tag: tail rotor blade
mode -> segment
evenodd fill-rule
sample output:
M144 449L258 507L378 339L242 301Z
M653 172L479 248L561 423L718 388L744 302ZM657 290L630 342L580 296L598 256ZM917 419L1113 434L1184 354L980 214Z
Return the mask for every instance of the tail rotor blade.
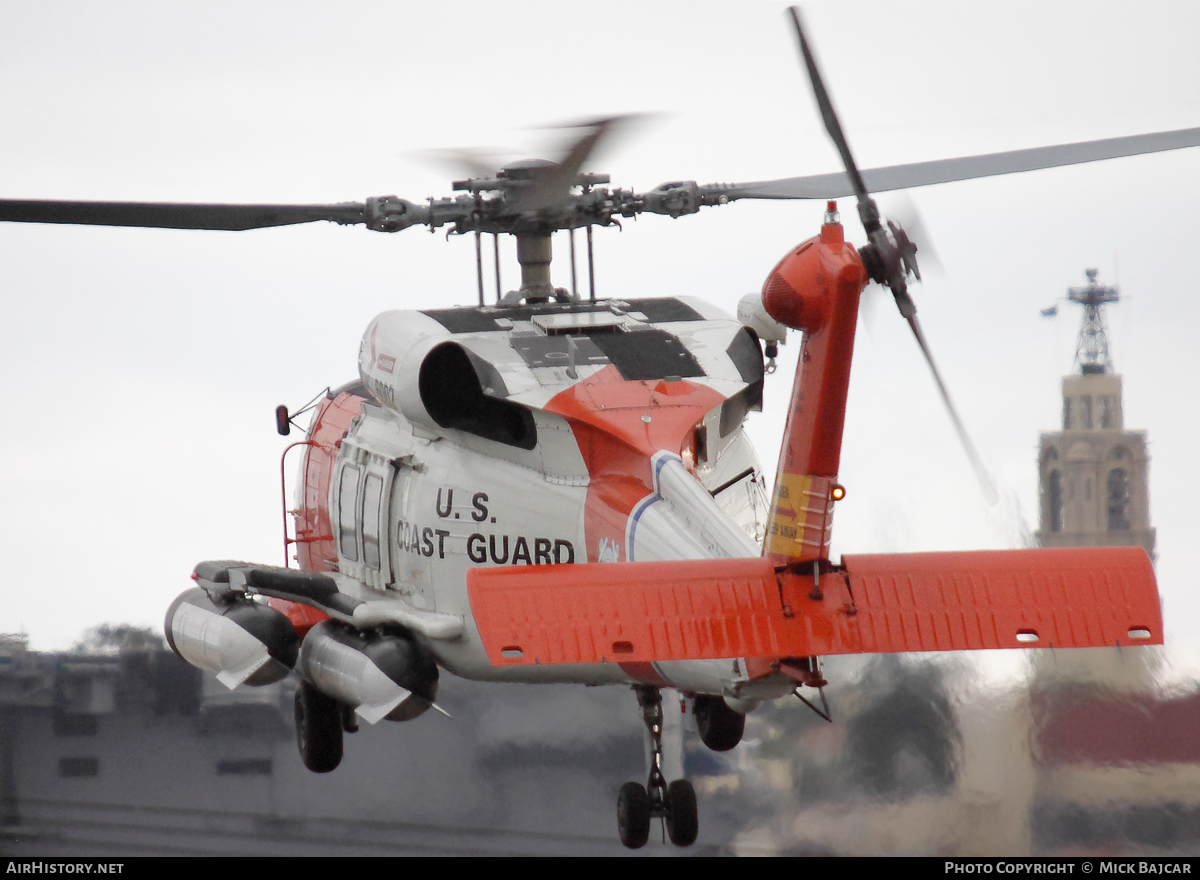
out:
M794 6L789 8L797 34L801 50L816 100L826 128L840 155L856 196L860 201L869 200L870 196L862 177L857 168L830 97L826 89L802 24L799 8Z
M911 242L916 246L922 267L935 273L944 273L945 269L933 245L933 241L913 200L905 194L885 200L882 206L884 214L902 228Z
M901 314L908 323L929 366L944 404L989 505L997 504L999 495L994 482L969 436L937 368L916 316L916 308L908 291L908 276L921 280L917 264L918 241L928 242L915 211L911 211L915 235L909 235L902 223L889 221L886 227L881 223L879 211L852 156L848 143L818 69L802 24L798 7L791 7L789 11L793 20L810 80L826 129L842 159L846 175L858 200L858 211L869 241L859 252L872 279L890 289Z
M919 279L915 255L916 251L900 227L890 223L886 230L881 222L878 208L866 186L854 160L839 120L818 68L803 26L799 9L793 6L789 8L813 91L827 131L841 156L846 175L853 187L858 203L858 213L869 243L863 256L872 280L885 285L891 290L902 313L908 318L907 274L912 274Z
M858 212L865 231L873 244L880 245L879 239L887 240L880 222L878 209L865 184L853 156L828 92L825 86L803 26L799 8L794 6L789 8L810 82L827 131L839 153L858 202Z
M931 371L943 402L979 482L988 505L995 505L1000 498L994 480L979 455L953 403L937 368L914 311L907 318L909 324Z

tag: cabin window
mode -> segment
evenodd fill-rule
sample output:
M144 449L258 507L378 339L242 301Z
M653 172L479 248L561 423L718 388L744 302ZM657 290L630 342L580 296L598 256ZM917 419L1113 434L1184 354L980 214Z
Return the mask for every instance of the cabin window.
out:
M381 506L383 495L383 479L375 474L367 474L364 483L362 512L363 562L367 566L379 571L381 566L380 545Z
M347 464L342 469L339 492L338 511L340 552L343 558L352 561L358 561L358 553L356 535L356 515L358 508L359 470L356 466Z

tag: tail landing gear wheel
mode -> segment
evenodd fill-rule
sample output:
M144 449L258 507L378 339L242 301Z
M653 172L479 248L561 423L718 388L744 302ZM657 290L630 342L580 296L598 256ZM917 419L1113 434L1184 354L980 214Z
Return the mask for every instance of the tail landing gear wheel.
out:
M678 846L689 846L695 842L698 832L698 816L696 795L692 784L686 780L677 780L669 784L666 795L666 829L671 842Z
M740 742L744 732L745 716L730 709L720 696L697 695L694 702L694 715L701 740L710 749L716 751L730 751Z
M343 726L342 713L337 701L323 694L307 682L302 682L295 695L295 724L298 748L305 766L311 771L318 773L330 772L338 766L343 756Z
M617 813L619 835L622 844L631 849L640 848L647 843L650 829L651 811L650 799L645 787L636 782L628 782L621 787L618 798ZM695 837L695 822L693 818L693 841Z

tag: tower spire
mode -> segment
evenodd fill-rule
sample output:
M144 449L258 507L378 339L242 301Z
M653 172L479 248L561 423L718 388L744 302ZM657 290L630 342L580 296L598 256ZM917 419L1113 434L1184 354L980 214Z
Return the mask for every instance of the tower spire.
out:
M1063 407L1062 431L1042 433L1039 466L1041 497L1041 527L1036 535L1042 547L1140 545L1154 558L1155 530L1150 524L1148 485L1148 457L1146 432L1127 430L1124 425L1121 376L1115 373L1109 354L1103 308L1104 304L1119 301L1118 288L1097 284L1097 270L1087 269L1088 286L1069 289L1069 299L1085 307L1075 359L1080 369L1062 379Z
M1084 315L1074 360L1083 375L1112 373L1113 369L1107 339L1103 308L1104 304L1119 301L1119 288L1097 284L1098 269L1090 268L1085 271L1088 282L1087 286L1068 288L1068 299L1084 306Z

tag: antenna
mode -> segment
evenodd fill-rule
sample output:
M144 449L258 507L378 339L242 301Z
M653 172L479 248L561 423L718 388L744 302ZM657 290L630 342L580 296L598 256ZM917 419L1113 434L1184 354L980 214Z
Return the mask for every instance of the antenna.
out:
M1068 299L1084 306L1084 318L1080 331L1075 360L1084 375L1109 373L1113 371L1106 334L1103 304L1119 301L1119 289L1115 286L1105 286L1097 283L1098 269L1090 268L1085 271L1088 282L1088 286L1068 288Z
M499 243L499 233L493 233L493 251L495 278L496 302L500 303L503 295L501 277Z

